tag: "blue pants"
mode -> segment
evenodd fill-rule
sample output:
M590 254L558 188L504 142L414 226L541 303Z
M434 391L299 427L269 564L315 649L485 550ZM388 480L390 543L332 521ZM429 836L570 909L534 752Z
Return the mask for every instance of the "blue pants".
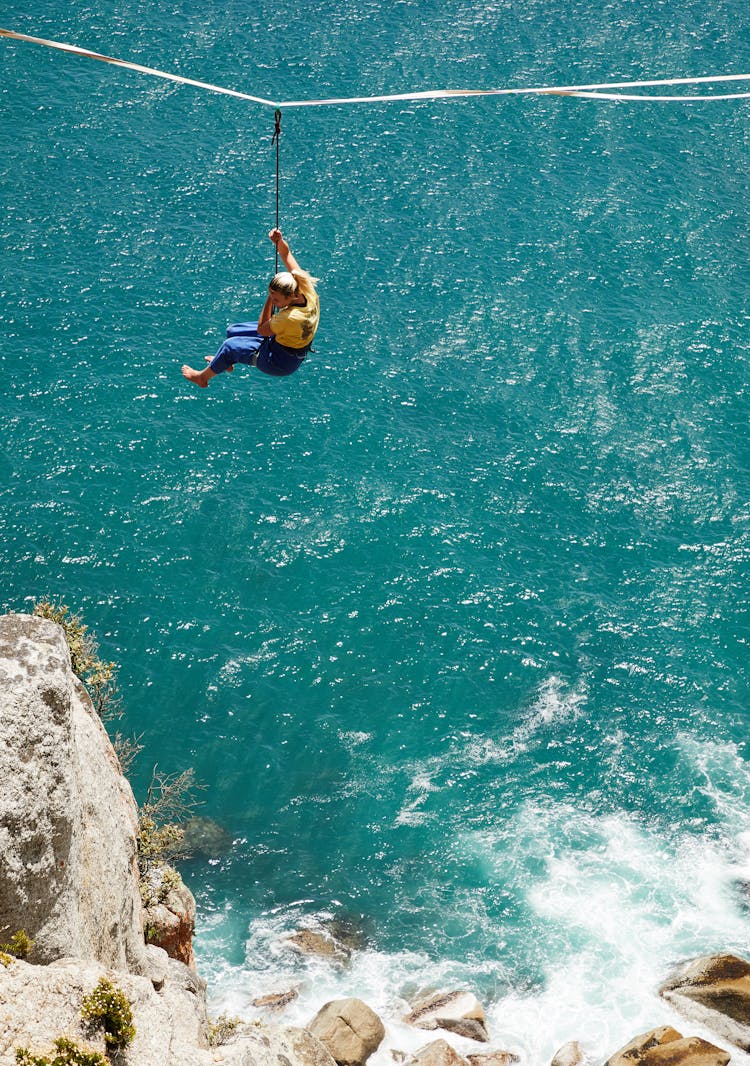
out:
M215 373L221 373L237 363L254 366L262 372L274 376L286 376L294 372L301 365L306 353L305 349L297 355L277 344L272 337L263 337L258 333L257 322L231 324L227 330L227 338L217 352L210 364L210 369Z

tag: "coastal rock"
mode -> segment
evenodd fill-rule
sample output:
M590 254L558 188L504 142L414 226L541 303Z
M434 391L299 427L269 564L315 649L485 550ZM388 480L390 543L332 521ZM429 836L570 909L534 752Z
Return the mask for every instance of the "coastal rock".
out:
M669 1026L663 1026L649 1031L634 1038L606 1061L605 1066L632 1066L643 1061L643 1056L653 1048L681 1039L681 1034Z
M638 1036L608 1059L605 1066L726 1066L730 1059L730 1054L698 1037L683 1038L673 1027L665 1026Z
M130 786L122 774L111 743L82 683L72 673L67 642L62 628L46 619L20 614L0 617L0 853L0 942L22 929L35 941L31 960L44 963L68 956L96 960L105 965L139 974L147 971L136 863L137 810Z
M308 1027L309 1031L326 1046L339 1066L362 1066L373 1052L378 1048L385 1035L385 1029L379 1017L361 1000L350 998L328 1002L317 1014Z
M729 954L719 954L689 961L672 974L659 991L662 997L686 1017L703 1024L741 1049L750 1052L750 964L745 959Z
M196 915L196 904L193 895L176 872L169 867L159 867L149 873L148 893L153 900L144 910L144 928L148 942L161 948L172 958L195 969L193 943Z
M410 1060L408 1066L465 1066L466 1060L449 1044L443 1039L438 1039L420 1049Z
M106 977L129 998L136 1035L121 1059L133 1066L324 1066L336 1066L327 1049L310 1033L296 1028L278 1028L244 1025L229 1044L212 1050L208 1045L204 994L206 985L191 969L171 959L162 992L157 992L148 978L110 971L91 961L68 959L38 967L15 959L0 968L0 1066L14 1065L16 1048L24 1047L34 1054L49 1054L56 1038L63 1034L82 1046L105 1053L103 1036L91 1032L81 1019L81 998L95 987L101 977Z
M585 1062L585 1057L578 1041L569 1041L558 1050L553 1057L550 1066L582 1066Z
M198 1001L203 995L203 985L188 984L181 973L169 972L162 993L157 993L148 978L124 973L115 973L89 960L65 959L46 966L35 966L18 960L0 968L0 1064L15 1062L15 1048L24 1046L34 1053L47 1053L58 1036L66 1035L82 1045L88 1045L103 1053L105 1048L101 1034L92 1034L81 1020L82 997L93 990L102 976L112 981L127 997L131 1004L136 1035L128 1050L128 1060L138 1066L164 1066L168 1063L190 1066L211 1060L200 1050L208 1047L205 1014Z
M155 945L147 945L146 950L148 967L146 976L150 979L153 986L157 991L161 990L166 982L169 969L169 957L163 949Z
M243 1025L238 1032L238 1038L215 1050L213 1061L222 1066L335 1066L335 1062L327 1049L309 1031L292 1027L284 1028L267 1026Z
M448 993L433 993L417 1001L409 1015L404 1019L407 1023L423 1029L430 1030L440 1028L486 1042L489 1038L485 1022L485 1014L482 1006L473 994L467 991L455 991Z

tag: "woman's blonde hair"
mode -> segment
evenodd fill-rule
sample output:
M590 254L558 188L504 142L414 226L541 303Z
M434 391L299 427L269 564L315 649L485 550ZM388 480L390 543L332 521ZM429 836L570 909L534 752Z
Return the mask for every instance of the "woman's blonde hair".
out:
M307 298L311 294L315 292L315 286L318 280L302 269L292 272L284 271L276 273L269 284L271 290L285 296L295 296L300 293Z

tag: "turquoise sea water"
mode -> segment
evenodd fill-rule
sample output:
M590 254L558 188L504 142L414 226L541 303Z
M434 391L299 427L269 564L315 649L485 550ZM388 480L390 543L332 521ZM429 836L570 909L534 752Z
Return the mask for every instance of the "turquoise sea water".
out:
M252 998L297 985L301 994L283 1019L303 1023L331 995L360 994L387 1018L391 1045L414 1041L398 1024L408 996L424 985L472 987L486 1007L494 1043L542 1066L564 1040L579 1039L602 1058L639 1031L674 1020L654 992L674 961L708 951L749 951L744 879L750 877L747 572L750 520L747 258L750 103L607 103L565 98L469 99L285 112L282 122L281 223L302 263L319 276L323 315L315 352L295 377L278 381L241 368L198 393L178 373L214 351L228 322L256 315L273 265L273 111L29 45L0 41L0 237L2 250L0 520L1 606L19 611L47 593L81 610L119 670L128 731L146 746L132 780L141 798L155 763L165 773L192 767L206 787L201 812L226 826L235 843L224 860L186 864L184 873L199 902L199 965L210 981L212 1009L253 1017ZM748 10L737 0L713 4L424 2L103 4L45 0L33 16L18 2L0 3L0 25L275 99L750 72ZM288 931L328 916L355 924L364 941L347 971L297 959L280 945Z

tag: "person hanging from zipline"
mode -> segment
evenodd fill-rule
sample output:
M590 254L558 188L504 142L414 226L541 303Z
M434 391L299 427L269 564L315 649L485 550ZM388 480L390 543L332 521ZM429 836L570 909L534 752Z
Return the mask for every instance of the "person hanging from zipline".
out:
M232 371L237 363L254 366L263 373L274 376L287 376L298 369L310 349L319 321L319 301L315 286L318 280L300 267L281 231L275 227L268 235L281 257L287 270L275 274L268 286L268 294L258 322L235 323L227 328L227 338L213 357L206 357L207 366L199 371L187 365L182 365L182 375L203 389L216 374Z

